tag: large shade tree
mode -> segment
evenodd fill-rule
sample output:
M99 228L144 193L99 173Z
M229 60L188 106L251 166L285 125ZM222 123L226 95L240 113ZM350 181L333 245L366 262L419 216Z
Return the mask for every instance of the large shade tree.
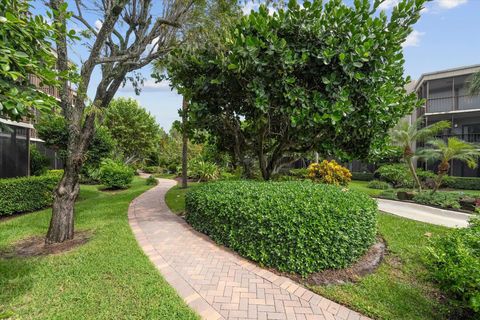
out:
M403 62L402 44L419 18L424 0L401 0L389 17L383 12L377 13L379 0L372 7L371 0L355 1L353 6L346 5L340 0L332 0L325 3L321 1L303 2L302 6L291 0L287 8L271 14L266 6L261 6L258 12L252 12L226 31L222 41L212 42L194 49L175 50L170 56L168 70L172 85L192 101L189 111L190 122L217 135L229 134L236 143L230 147L237 148L240 157L241 150L248 150L256 155L264 179L268 179L286 154L316 150L323 156L366 157L371 146L385 140L389 129L418 104L414 94L407 94L404 88L408 80L403 77Z
M152 154L156 151L158 152L160 131L160 128L155 119L149 112L139 105L136 99L129 98L119 98L113 100L110 104L105 113L105 117L104 124L111 134L117 143L117 147L126 162L144 162Z
M202 3L191 0L167 0L163 1L141 0L112 0L90 1L74 0L72 9L64 0L49 0L49 6L53 11L52 19L56 34L55 45L57 56L57 68L60 73L60 105L68 125L68 140L64 174L54 192L54 199L52 211L52 217L46 239L46 243L62 242L74 237L74 204L79 191L79 173L83 165L83 157L92 139L97 119L108 106L113 97L128 75L161 57L178 45L179 30L191 17L192 8ZM82 34L89 53L84 57L76 80L78 84L76 100L72 102L69 96L69 82L73 79L69 59L67 38L72 32L67 27L70 17L85 28ZM92 76L98 71L98 81L92 82ZM93 94L90 100L87 96L87 90L92 90ZM138 80L134 73L131 79Z

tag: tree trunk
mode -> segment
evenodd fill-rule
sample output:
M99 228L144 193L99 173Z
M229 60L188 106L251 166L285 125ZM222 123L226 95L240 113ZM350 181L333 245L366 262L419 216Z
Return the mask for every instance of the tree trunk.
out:
M188 186L188 180L187 182L188 177L187 173L188 167L188 147L187 124L187 115L188 101L184 98L183 97L182 110L182 129L183 127L182 134L182 188L187 188Z
M74 204L79 191L78 176L80 168L78 162L81 164L82 156L82 148L75 144L79 141L79 136L82 111L77 111L71 107L69 99L69 88L67 79L64 77L59 77L61 85L59 89L60 102L60 106L65 116L69 121L69 137L66 164L64 174L61 180L54 191L54 199L52 209L52 216L48 232L45 241L46 244L58 243L73 239L74 233ZM57 36L55 40L57 56L57 68L59 72L67 73L69 68L68 63L66 28L66 20L65 11L60 9L64 5L64 0L51 0L50 5L54 14L54 19L57 24L56 28ZM71 157L74 153L77 157Z
M78 172L71 167L66 167L65 172L59 184L54 192L54 200L52 208L52 216L46 239L46 244L59 243L73 239L74 235L74 205L79 192Z
M416 184L417 184L419 192L420 191L422 191L422 188L420 180L416 172L412 159L412 157L409 157L405 159L408 165L414 179Z
M436 192L440 187L443 180L443 177L448 173L450 166L449 162L447 161L442 161L439 165L438 167L437 178L435 182L435 186L432 192L432 194Z

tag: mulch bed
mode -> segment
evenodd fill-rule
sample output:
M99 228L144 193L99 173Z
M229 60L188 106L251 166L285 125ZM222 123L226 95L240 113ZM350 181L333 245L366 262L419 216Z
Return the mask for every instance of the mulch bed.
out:
M45 236L34 236L19 241L5 251L0 251L0 258L10 259L11 258L25 258L59 254L67 252L88 242L94 233L87 231L76 232L73 240L68 240L62 243L46 245L45 242Z
M311 274L306 279L297 274L286 273L280 272L274 269L268 269L272 272L289 278L299 283L307 285L316 285L341 284L358 281L364 276L375 272L383 260L386 250L386 245L383 239L378 238L376 243L356 262L351 266L345 269L331 269Z

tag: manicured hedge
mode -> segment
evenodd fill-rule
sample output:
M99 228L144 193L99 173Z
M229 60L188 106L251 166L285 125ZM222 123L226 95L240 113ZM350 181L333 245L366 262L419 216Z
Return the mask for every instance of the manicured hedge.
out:
M444 178L443 185L446 187L457 189L478 190L480 190L480 178L470 177L461 177L449 176Z
M346 267L359 258L374 243L376 235L377 207L376 202L365 194L332 185L318 184L308 181L266 182L242 181L223 181L201 185L186 194L186 219L195 229L208 235L215 241L231 248L246 257L263 265L276 268L281 271L294 272L303 275L330 268L338 269Z
M352 180L365 181L370 181L374 179L374 175L373 173L363 172L352 172Z
M53 196L52 192L60 179L60 175L56 174L49 174L42 176L35 176L18 178L4 179L0 179L0 215L9 215L15 213L32 211L44 208L52 204Z

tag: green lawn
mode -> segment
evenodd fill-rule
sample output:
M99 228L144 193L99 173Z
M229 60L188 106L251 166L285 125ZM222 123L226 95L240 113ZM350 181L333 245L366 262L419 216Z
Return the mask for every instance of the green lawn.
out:
M177 174L161 173L156 173L158 174L153 174L156 178L173 179L177 177Z
M96 186L82 186L80 198L76 206L76 230L90 230L95 234L88 243L67 253L47 257L29 258L0 259L0 318L43 319L198 319L197 315L189 309L162 277L139 248L128 224L127 211L129 203L137 196L149 188L142 179L135 178L132 187L127 190L115 192L99 192ZM44 210L0 222L0 249L4 249L16 241L32 235L42 235L46 233L51 210Z
M166 193L165 198L166 203L171 211L178 214L184 212L185 208L185 194L192 188L194 188L200 184L197 182L188 182L188 188L184 189L179 185L177 185L172 188Z
M362 181L352 180L349 184L348 186L350 189L364 192L371 196L375 197L382 193L383 190L369 188L367 187L368 183L368 181Z

